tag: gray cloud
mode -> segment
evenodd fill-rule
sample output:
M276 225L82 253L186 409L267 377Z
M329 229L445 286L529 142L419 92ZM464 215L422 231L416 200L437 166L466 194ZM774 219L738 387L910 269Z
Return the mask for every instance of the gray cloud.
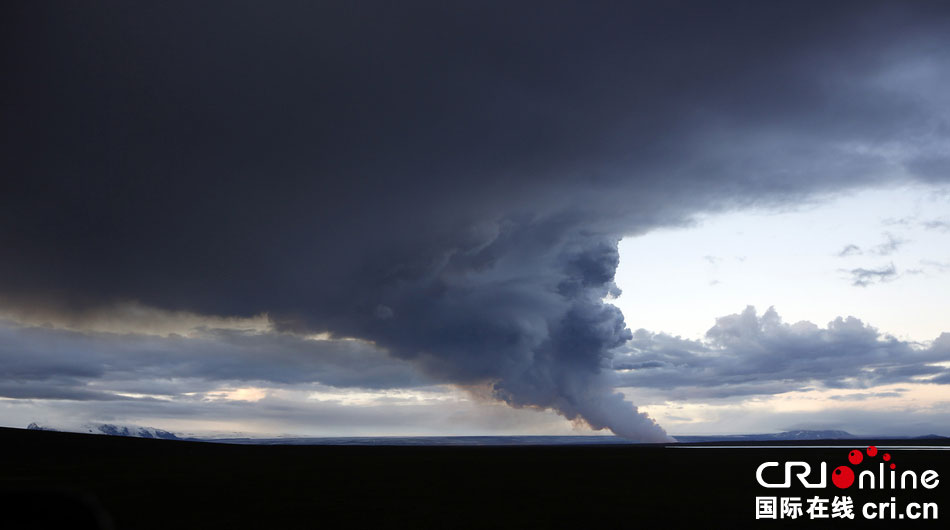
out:
M85 389L85 380L64 380L60 378L48 378L40 382L25 380L0 382L0 397L18 399L66 400L79 401L127 401L139 399L154 400L153 398L135 398L119 395L112 392Z
M894 391L889 391L885 392L873 392L855 393L844 395L833 395L828 397L828 399L843 401L861 401L870 399L874 399L890 397L899 397L903 395L902 392Z
M884 234L886 241L873 248L872 252L878 255L885 256L890 255L897 251L902 246L908 241L897 237L890 233L886 232Z
M925 221L920 224L925 228L931 230L935 230L943 232L947 232L950 231L950 221L945 220L941 219L935 219L931 220Z
M902 246L909 242L905 239L896 236L886 231L883 235L885 239L884 242L869 249L869 253L881 256L887 256L893 254ZM859 246L854 244L847 244L836 254L840 257L845 257L864 254L864 250ZM899 222L891 220L888 224L895 224Z
M838 254L839 257L845 257L853 255L859 255L863 253L859 246L852 244L847 244Z
M192 392L209 390L223 382L255 382L279 386L318 383L330 386L378 389L419 387L433 382L407 363L390 357L366 342L347 340L309 340L283 333L264 333L206 329L192 337L79 332L41 327L25 327L0 320L0 363L4 368L0 378L0 395L12 398L61 399L81 400L130 399L115 392L177 396Z
M805 321L792 324L784 323L773 308L759 316L751 305L741 313L718 318L703 340L697 341L641 330L634 332L632 340L620 350L613 363L623 386L660 389L671 399L703 399L755 395L768 395L792 391L804 391L817 384L827 388L869 388L880 385L914 381L944 384L950 381L950 369L933 364L950 361L950 333L944 333L929 345L910 343L883 334L853 317L834 319L825 329Z
M290 434L320 436L442 435L517 434L576 434L570 425L554 413L490 405L483 402L433 399L425 401L375 399L370 402L356 406L332 399L302 399L272 395L255 402L206 399L83 401L35 399L3 402L4 423L11 426L24 427L31 422L67 429L74 429L86 423L144 424L164 427L180 435L233 436Z
M886 218L881 220L881 223L886 226L897 226L906 227L910 225L917 218L913 217L903 217L899 218Z
M848 271L851 276L852 285L858 287L865 287L872 284L886 282L895 279L898 275L896 268L893 263L875 269L861 268L855 268Z

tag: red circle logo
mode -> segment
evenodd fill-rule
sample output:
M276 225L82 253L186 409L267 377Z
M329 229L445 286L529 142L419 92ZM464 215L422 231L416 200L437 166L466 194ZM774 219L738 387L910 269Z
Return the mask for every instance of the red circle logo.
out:
M854 481L854 473L850 467L846 466L838 466L832 473L832 480L835 486L841 489L845 489L851 486Z

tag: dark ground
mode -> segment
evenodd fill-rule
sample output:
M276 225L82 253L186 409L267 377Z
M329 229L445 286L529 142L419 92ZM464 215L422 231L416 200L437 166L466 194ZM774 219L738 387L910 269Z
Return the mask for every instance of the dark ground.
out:
M940 441L866 441L786 442L798 445L841 445L841 448L701 449L653 445L470 447L410 447L258 446L141 439L0 428L3 462L0 475L0 528L298 528L712 528L756 525L764 527L786 526L790 521L755 521L755 496L831 496L844 493L828 483L828 489L762 489L755 480L755 469L764 461L806 460L814 464L828 461L829 471L846 462L848 451L870 445L928 445ZM849 490L859 508L865 501L897 497L899 501L937 502L940 510L950 510L950 451L919 451L889 450L903 470L936 469L942 481L938 488L880 492ZM858 512L856 520L796 521L799 526L862 528L868 525ZM887 522L884 526L936 528L945 524L939 520Z

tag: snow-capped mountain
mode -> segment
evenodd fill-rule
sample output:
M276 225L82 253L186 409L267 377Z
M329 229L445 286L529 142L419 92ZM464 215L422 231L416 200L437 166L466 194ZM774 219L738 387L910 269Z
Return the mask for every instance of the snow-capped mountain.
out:
M156 428L131 425L97 424L85 424L77 428L69 429L52 428L47 426L41 426L34 422L29 424L27 429L32 430L57 431L112 435L112 436L118 436L174 440L181 440L178 436L171 432Z

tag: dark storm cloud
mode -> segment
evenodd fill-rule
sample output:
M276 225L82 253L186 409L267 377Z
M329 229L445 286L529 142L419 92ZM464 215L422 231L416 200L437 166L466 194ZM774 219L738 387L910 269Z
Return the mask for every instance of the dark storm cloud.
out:
M772 307L759 317L754 308L748 307L742 313L721 317L700 342L639 329L613 360L614 369L620 372L621 384L625 386L663 389L666 397L674 399L702 399L754 395L769 395L792 391L806 391L817 383L826 388L866 388L893 383L922 382L945 384L950 382L950 369L935 363L950 363L950 333L944 333L929 345L911 343L883 334L853 317L834 319L825 329L805 321L792 324L784 323ZM883 397L880 392L872 397Z
M872 284L886 282L895 279L898 275L895 265L893 263L875 269L861 268L855 268L848 271L851 276L852 285L858 287L865 287Z
M379 389L416 387L432 383L406 363L393 359L366 343L350 340L309 340L281 333L254 333L229 330L204 330L194 337L171 336L165 337L129 334L87 333L39 327L25 327L0 320L0 396L14 398L63 399L80 400L128 399L112 392L143 394L172 395L211 390L223 382L255 382L278 386L315 383L331 386Z
M0 397L16 399L34 399L57 400L86 401L126 401L136 399L109 392L84 389L84 382L76 380L59 380L54 378L41 381L43 382L29 381L5 382L0 383Z
M926 3L732 4L550 3L544 4L329 3L231 4L225 9L186 4L18 5L2 18L3 56L0 222L0 297L7 306L52 306L71 313L129 300L152 307L218 315L270 315L281 329L365 338L447 382L494 382L497 397L515 405L549 407L636 438L663 439L663 432L609 390L609 351L629 337L621 313L600 301L612 292L618 238L687 220L697 212L792 201L808 194L875 183L905 172L933 182L949 178L938 157L948 138L946 95L950 21L942 5Z

